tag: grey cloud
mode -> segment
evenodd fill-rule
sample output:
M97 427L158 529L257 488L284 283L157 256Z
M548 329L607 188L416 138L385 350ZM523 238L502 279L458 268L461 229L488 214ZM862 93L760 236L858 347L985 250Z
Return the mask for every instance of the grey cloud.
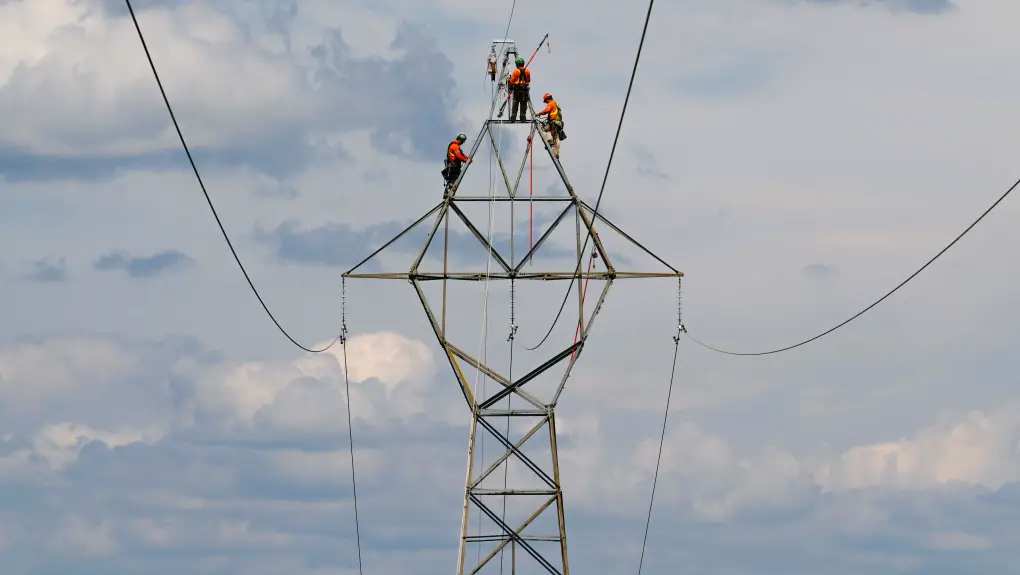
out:
M407 52L407 57L390 62L351 59L346 53L349 49L338 30L329 32L322 45L312 52L320 61L319 80L326 86L337 92L352 79L357 79L359 90L350 96L364 101L355 105L368 115L363 119L373 128L372 143L381 149L395 155L419 159L435 158L453 134L458 132L451 118L451 104L456 101L452 62L439 51L434 40L415 28L405 26L399 30L392 47ZM347 111L338 99L326 116L343 114ZM404 150L407 140L411 145L409 154Z
M315 264L336 267L349 267L357 263L357 259L368 255L384 242L399 233L402 227L397 221L373 225L362 231L356 230L347 224L328 224L310 229L299 229L297 222L287 221L270 230L256 228L253 233L254 239L272 250L274 257L282 261L305 264ZM393 249L409 248L408 241L397 241Z
M6 179L13 182L54 179L72 179L84 181L91 181L104 178L120 169L163 169L178 165L180 153L168 152L129 157L109 158L99 158L87 157L75 158L42 156L11 146L0 146L0 173Z
M642 165L638 167L637 172L640 176L663 180L669 180L668 174L654 168Z
M234 16L247 39L236 49L279 68L278 81L290 83L285 89L298 95L254 119L245 119L211 109L219 102L213 97L196 109L172 84L166 88L177 115L186 139L195 123L211 123L226 140L210 147L193 144L192 151L200 168L247 165L279 178L300 170L318 159L344 157L344 152L326 141L352 129L371 129L373 143L386 151L415 158L435 158L456 129L451 119L455 106L453 66L427 35L408 24L399 29L392 46L407 53L394 61L354 57L337 29L326 30L309 63L301 63L302 54L272 55L259 45L262 37L269 33L289 39L296 6L227 2L219 7ZM55 155L36 151L26 142L0 143L0 172L12 181L50 179L56 177L105 178L119 169L158 168L187 165L182 149L118 153L94 151L127 138L143 141L163 133L170 120L150 77L143 83L123 89L116 113L107 112L33 131L41 143L50 138L77 148L76 153ZM44 59L35 66L16 69L7 85L0 89L0 107L16 115L34 100L33 109L38 109L40 83L52 84L48 98L59 98L66 75L59 60ZM126 18L123 3L111 2L112 17ZM139 20L144 28L147 10L139 10ZM120 56L144 58L139 45L137 53ZM184 2L166 2L175 7ZM202 95L188 94L192 100Z
M149 341L92 333L63 333L3 341L6 348L0 351L24 354L29 359L15 364L7 363L17 369L0 374L0 437L9 432L27 435L47 423L68 421L93 425L109 425L114 428L124 425L142 427L171 417L173 410L188 404L187 386L173 368L182 357L200 369L207 369L223 360L218 353L207 349L191 337L175 337Z
M681 76L673 81L673 87L683 94L716 100L726 98L743 97L767 85L771 82L774 62L764 54L749 52L733 57L721 65Z
M640 144L634 144L630 149L632 155L638 164L637 172L640 176L663 180L669 180L669 175L662 170L658 161L651 151L646 147Z
M72 564L85 573L163 573L170 568L189 573L271 573L275 568L299 575L356 569L354 525L343 413L335 430L317 437L275 426L273 417L255 418L252 426L213 426L188 416L197 398L196 375L226 365L192 340L134 343L107 338L138 361L134 373L146 373L150 383L136 394L164 407L157 420L173 421L169 435L152 444L138 443L117 447L88 439L64 471L51 471L37 455L29 475L11 474L0 464L0 530L8 544L0 547L0 561L15 575L66 570ZM1007 572L1015 548L1006 537L1020 527L1009 503L1016 500L1020 484L1007 484L997 492L955 485L924 493L872 488L824 494L812 484L806 465L794 474L719 460L713 443L701 443L702 435L688 434L679 440L686 446L663 463L674 467L661 477L644 566L649 575L671 575L681 563L696 571L848 575L865 570L882 575L898 573ZM366 568L389 573L441 572L456 556L467 426L434 420L435 408L427 406L419 418L401 421L383 409L375 421L355 420L355 442L359 459L358 494L361 539ZM572 565L589 572L622 572L636 563L644 524L644 503L625 508L597 504L576 495L584 486L565 478ZM269 408L308 414L310 402L343 408L343 398L314 378L296 378L270 401ZM98 428L117 428L125 408L118 395L128 389L128 379L101 399L117 408L97 415L94 403L80 404L75 412L46 412L50 421L87 418ZM0 458L30 447L29 428L10 439L0 439ZM355 383L377 408L393 404L375 381ZM987 540L996 544L979 554L937 548ZM736 508L726 519L703 520L705 503ZM650 486L646 480L628 487L627 501L642 501ZM440 376L415 392L426 398L450 381ZM600 447L631 456L635 444L599 443ZM567 468L574 448L561 443ZM223 381L206 392L227 392ZM178 390L173 397L165 392L168 382ZM181 369L195 362L200 370Z
M195 446L169 439L152 446L138 445L112 449L101 444L89 444L56 485L4 482L4 493L11 495L6 517L17 518L22 531L0 555L5 563L51 569L81 559L98 572L160 573L172 556L175 566L187 572L198 572L212 557L221 557L219 573L240 573L253 560L276 565L292 560L292 574L311 575L315 568L352 569L356 567L350 479L340 468L330 481L310 482L283 475L269 464L275 450ZM1012 555L1008 545L976 553L932 549L927 543L938 533L970 533L975 537L1012 532L1019 526L1007 507L988 506L983 495L955 489L919 498L903 492L872 490L834 497L805 489L801 502L784 508L747 513L724 522L703 522L660 497L654 511L643 571L653 575L673 574L679 562L698 572L788 573L850 575L866 567L869 573L959 573L952 568L978 573L1007 572ZM393 573L437 572L455 558L464 444L425 449L401 446L399 438L383 448L386 458L381 481L358 481L361 540L366 565ZM636 563L643 527L643 516L619 517L571 503L567 485L567 516L572 564L588 571L620 572ZM98 527L103 518L118 549L108 557L78 558L82 551L45 554L47 537L71 516ZM849 507L882 509L882 521L869 529L857 531L842 515ZM204 502L200 508L184 508L184 499ZM429 552L431 559L422 565L419 552ZM432 477L441 466L449 471L442 477ZM176 505L167 496L182 498Z
M255 240L271 249L275 258L285 262L341 267L351 267L381 247L413 222L389 222L372 225L362 230L357 230L347 224L333 223L307 229L300 229L296 221L287 221L272 229L256 228L253 234ZM466 264L485 263L486 247L452 215L449 245L451 255ZM379 257L395 253L406 254L408 267L416 254L423 248L435 216L431 216L368 262L362 270L376 268ZM575 256L575 251L550 243L543 245L535 255L536 259ZM508 260L510 252L510 233L493 234L493 249ZM517 229L515 241L517 253L522 254L527 251L527 220ZM536 216L536 230L556 216ZM429 255L441 248L441 238L436 238L430 246ZM481 222L472 221L477 227Z
M102 9L105 14L113 16L128 16L129 14L126 3L122 0L99 0L98 4ZM186 3L187 0L147 0L144 4L144 8L157 7L174 7ZM137 14L139 9L135 8Z
M299 198L301 194L298 189L293 186L278 182L273 184L264 184L254 189L253 196L263 199L278 199L291 200Z
M836 269L824 264L814 263L808 265L801 269L801 274L810 277L820 278L829 277L836 274Z
M183 269L193 264L194 260L185 254L175 250L165 250L149 256L139 257L132 256L126 252L121 251L109 253L102 256L93 263L93 269L100 271L123 270L132 278L150 278L171 271Z
M137 170L166 170L186 166L188 160L182 148L163 151L128 155L61 157L35 154L12 146L0 146L0 175L13 182L64 179L91 181L103 180L120 171ZM256 139L215 148L189 144L189 148L200 170L211 167L252 166L273 177L282 178L309 165L314 159L347 157L342 150L315 151L299 125L275 132L272 138Z
M44 258L31 263L30 265L31 269L24 278L34 281L46 283L50 283L63 282L69 280L69 273L65 258Z
M881 6L896 11L907 12L919 14L940 14L958 8L952 0L805 0L812 3L828 5L855 5L863 7L868 6Z

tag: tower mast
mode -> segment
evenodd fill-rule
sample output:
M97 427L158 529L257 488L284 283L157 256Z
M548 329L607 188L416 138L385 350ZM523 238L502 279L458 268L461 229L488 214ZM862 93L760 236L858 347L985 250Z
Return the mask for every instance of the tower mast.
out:
M516 123L505 120L485 119L469 154L473 158L484 140L491 145L506 192L486 196L459 189L470 165L464 166L451 194L422 217L343 275L347 278L406 280L413 286L471 415L457 575L502 572L503 563L492 558L510 550L510 573L537 571L557 575L569 575L564 499L560 476L555 410L572 369L580 357L595 320L613 282L622 279L680 278L684 274L653 254L577 196L564 169L544 137L538 137L562 185L560 194L537 196L517 192L539 126L532 103L527 104L530 121ZM551 286L563 286L562 280L577 281L576 304L563 309L576 309L575 342L557 350L522 375L506 374L471 355L451 339L447 313L461 302L446 299L449 282L551 282ZM515 203L537 201L560 207L559 214L522 257L505 258L467 216L467 206L479 203ZM389 246L431 218L432 224L424 244L406 272L356 272ZM495 269L480 272L451 270L451 221L460 222L491 256ZM595 223L614 231L616 238L636 247L667 268L659 272L620 271L615 265L613 252L604 246ZM572 269L540 269L542 249L550 250L549 237L570 216L574 218L577 265ZM492 126L507 124L528 129L527 148L512 183ZM476 395L464 370L471 367L496 386L496 391ZM495 457L476 458L476 444L480 432L495 439L500 448ZM590 233L600 270L584 269L579 262L586 256L580 247ZM437 314L425 292L430 281L442 283L442 301ZM603 286L586 316L586 295L589 281ZM532 393L538 379L547 379L557 370L548 394ZM470 520L481 516L486 532L470 535ZM507 484L492 486L497 475L505 475ZM506 502L501 513L492 501L501 497ZM494 41L488 69L491 73L497 45ZM521 473L504 474L512 461ZM536 531L547 517L550 532ZM511 508L520 520L508 521L506 515ZM511 40L501 52L517 52ZM551 290L549 299L556 299L563 288ZM522 434L512 433L515 423ZM511 331L510 346L516 345ZM429 272L430 263L438 268Z

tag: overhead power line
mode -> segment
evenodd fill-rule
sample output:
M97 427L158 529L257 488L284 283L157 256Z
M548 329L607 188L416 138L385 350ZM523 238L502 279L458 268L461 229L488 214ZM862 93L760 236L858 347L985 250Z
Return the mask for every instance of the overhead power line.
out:
M651 495L647 515L637 574L640 575L647 546L651 518L654 504L655 492L660 469L661 459L668 420L669 406L673 389L679 347L676 345L674 353L672 372L669 384L663 419L662 429L653 479Z
M269 317L283 335L292 343L306 352L315 353L321 353L331 348L336 342L340 340L343 334L339 334L330 344L320 349L311 349L296 341L282 326L272 313L258 291L241 261L217 212L201 177L198 169L178 123L151 56L130 0L125 0L142 46L176 131L204 196L220 230L236 262L255 296Z
M699 341L688 333L687 336L698 345L719 353L735 356L760 356L774 354L794 349L821 338L848 324L870 310L889 297L917 276L946 252L969 232L1020 185L1019 179L1011 186L989 207L961 233L926 263L895 287L880 298L859 312L844 321L821 333L798 343L777 349L759 352L736 352L720 349Z
M363 566L360 533L360 523L356 483L355 450L353 438L353 428L349 372L347 356L347 340L346 335L347 331L346 318L346 281L342 281L342 321L341 334L343 358L343 370L345 382L345 390L349 435L349 446L351 458L351 471L357 554L359 575L363 575Z
M598 197L592 215L592 226L597 218L599 206L605 190L608 177L619 139L641 56L655 0L650 0L648 6L645 20L626 94L616 132ZM561 305L548 331L539 343L533 347L525 347L530 351L537 349L548 339L558 322L569 298L574 281L581 272L583 256L586 252L588 242L591 238L591 228L587 229L583 246L579 253L574 274L570 281Z
M351 469L355 519L358 566L359 573L363 573L360 535L360 524L358 510L351 406L347 359L346 295L345 284L342 293L342 323L340 332L330 344L320 349L311 349L299 343L285 330L269 309L256 288L239 257L222 223L201 177L199 171L184 137L158 74L130 0L125 1L150 66L176 131L201 189L223 236L233 256L254 294L267 314L282 334L293 344L306 352L319 353L326 351L339 341L342 341L345 384L349 430L349 441L351 456Z

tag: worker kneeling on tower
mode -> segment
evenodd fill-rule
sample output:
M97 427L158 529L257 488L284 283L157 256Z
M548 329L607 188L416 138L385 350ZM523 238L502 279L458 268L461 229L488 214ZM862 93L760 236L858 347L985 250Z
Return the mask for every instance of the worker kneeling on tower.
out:
M546 141L550 143L554 155L557 160L559 159L559 150L560 142L567 137L563 129L564 125L562 118L562 112L558 104L548 92L542 97L547 106L540 112L536 113L536 117L547 116L548 121L544 123L542 130L547 134Z
M442 172L446 184L444 194L444 199L450 195L454 190L455 184L461 173L463 164L472 162L471 158L465 155L461 149L461 147L466 140L466 134L460 133L448 146L444 168Z

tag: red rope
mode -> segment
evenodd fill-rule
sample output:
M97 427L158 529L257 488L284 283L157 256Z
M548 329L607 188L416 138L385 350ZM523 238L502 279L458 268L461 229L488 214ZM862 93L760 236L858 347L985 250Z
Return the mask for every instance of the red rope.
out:
M528 139L529 145L529 161L530 165L529 170L529 250L533 249L533 195L533 141L530 135ZM533 263L533 253L529 258L529 263Z

